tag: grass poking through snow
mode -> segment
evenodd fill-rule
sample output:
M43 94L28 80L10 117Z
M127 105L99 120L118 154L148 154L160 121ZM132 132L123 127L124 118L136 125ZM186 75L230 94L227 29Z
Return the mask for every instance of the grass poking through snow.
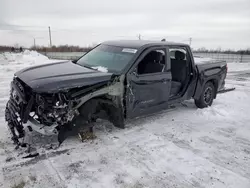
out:
M11 188L24 188L25 184L24 180L23 182L22 180L21 182L12 186Z

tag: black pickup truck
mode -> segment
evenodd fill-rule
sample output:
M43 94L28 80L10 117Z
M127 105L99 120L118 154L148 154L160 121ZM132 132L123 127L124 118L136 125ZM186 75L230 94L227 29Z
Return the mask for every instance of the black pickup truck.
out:
M218 91L223 89L227 72L227 64L222 61L201 61L196 65L189 45L178 43L171 43L167 42L135 40L136 41L115 41L105 42L97 46L77 60L46 64L24 69L16 73L11 84L11 95L6 107L6 120L11 131L13 141L18 144L20 138L25 135L24 127L27 126L30 131L35 131L47 135L57 135L60 143L66 138L67 134L73 130L87 127L92 131L93 122L101 118L107 119L113 123L116 127L124 128L125 120L131 118L145 115L166 109L169 105L193 98L197 107L202 108L212 105L213 99L215 99Z

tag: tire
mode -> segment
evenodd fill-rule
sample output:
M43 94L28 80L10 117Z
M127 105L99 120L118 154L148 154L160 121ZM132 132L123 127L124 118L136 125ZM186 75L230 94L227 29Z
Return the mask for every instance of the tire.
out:
M205 108L212 105L215 95L215 88L212 82L207 82L204 87L201 94L199 100L195 99L195 105L199 108Z

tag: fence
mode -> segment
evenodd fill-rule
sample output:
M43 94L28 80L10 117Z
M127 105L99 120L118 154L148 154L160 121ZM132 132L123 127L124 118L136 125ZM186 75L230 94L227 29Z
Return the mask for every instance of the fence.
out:
M87 52L38 52L50 58L51 59L57 59L74 60L79 58Z
M233 54L217 53L199 53L195 52L194 55L195 56L203 57L207 57L220 60L224 60L229 63L232 62L239 62L244 63L249 62L250 64L250 55ZM52 59L65 59L72 60L77 59L86 53L84 52L48 52L44 53L41 53Z
M195 52L194 55L194 56L205 57L221 60L224 60L229 63L232 62L236 62L245 63L249 62L250 64L250 55L234 54L217 53L199 53Z

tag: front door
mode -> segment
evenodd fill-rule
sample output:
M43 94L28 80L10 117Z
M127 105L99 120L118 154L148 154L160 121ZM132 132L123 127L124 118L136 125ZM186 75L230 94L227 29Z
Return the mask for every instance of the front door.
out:
M167 57L166 48L152 48L143 53L135 64L135 65L127 75L126 101L127 113L127 117L131 118L159 111L166 107L169 97L171 85L171 73Z

